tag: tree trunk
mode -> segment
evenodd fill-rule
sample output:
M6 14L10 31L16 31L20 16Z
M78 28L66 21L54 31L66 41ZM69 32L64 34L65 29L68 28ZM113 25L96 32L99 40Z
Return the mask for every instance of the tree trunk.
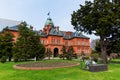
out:
M105 64L107 63L107 52L106 47L107 47L104 39L105 39L102 35L100 38L100 41L101 53L102 62Z

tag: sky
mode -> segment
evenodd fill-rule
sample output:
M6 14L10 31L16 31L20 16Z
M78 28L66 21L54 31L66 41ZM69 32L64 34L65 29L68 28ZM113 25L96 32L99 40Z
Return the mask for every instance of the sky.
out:
M43 29L45 22L48 17L47 13L50 12L50 17L51 17L53 21L55 26L59 26L60 28L60 30L65 31L74 31L72 32L76 31L74 30L72 25L71 24L71 13L72 15L73 11L75 11L81 7L78 5L82 4L82 5L84 4L86 0L0 0L0 18L13 20L20 21L25 21L29 24L33 26L34 26L34 30L38 30ZM92 39L98 38L96 36L92 35L86 35L89 37ZM90 0L92 1L94 0Z

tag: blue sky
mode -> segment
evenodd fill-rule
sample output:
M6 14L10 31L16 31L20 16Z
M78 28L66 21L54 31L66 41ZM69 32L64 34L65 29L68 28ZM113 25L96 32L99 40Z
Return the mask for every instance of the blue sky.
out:
M55 26L59 26L60 28L60 30L67 31L75 31L72 26L70 20L71 22L71 16L72 12L78 9L80 4L84 4L85 0L0 0L0 18L8 19L12 20L21 21L26 21L28 24L33 25L35 30L39 30L43 28L46 20L48 16L47 13L50 12L50 17L51 17L53 21ZM93 39L97 37L94 36L89 36Z

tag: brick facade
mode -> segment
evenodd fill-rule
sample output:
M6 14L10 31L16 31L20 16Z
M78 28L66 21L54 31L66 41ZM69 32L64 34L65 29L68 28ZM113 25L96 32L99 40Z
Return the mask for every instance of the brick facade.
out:
M54 25L51 18L47 18L46 22L44 26L43 30L38 31L34 31L37 33L41 36L40 39L42 44L44 44L46 49L49 48L50 48L50 49L52 52L53 56L57 55L55 54L62 54L61 50L63 45L68 46L73 46L74 50L76 54L81 54L83 52L87 55L89 55L91 53L90 44L90 38L89 38L85 36L81 33L77 32L65 31L61 31L59 30L59 26L54 26ZM9 27L9 31L14 35L14 39L16 42L19 33L18 32L16 29L10 28Z

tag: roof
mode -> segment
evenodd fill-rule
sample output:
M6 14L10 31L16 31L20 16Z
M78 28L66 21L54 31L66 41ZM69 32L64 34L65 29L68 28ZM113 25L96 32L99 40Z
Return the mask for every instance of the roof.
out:
M42 37L46 37L50 35L53 36L60 36L64 38L65 39L79 38L88 38L88 39L90 38L86 36L81 33L76 31L77 32L71 32L71 34L69 35L67 35L67 31L64 31L56 30L56 27L52 27L50 30L50 33L49 31L48 35L43 32L45 31L40 30L42 31L35 31L37 30L34 31L35 33L40 35ZM14 25L16 26L8 27L9 30L14 30L18 31L18 25Z
M51 18L47 18L45 25L45 26L50 25L52 25L52 27L47 35L46 33L45 35L45 32L41 30L42 31L35 31L37 30L34 31L35 33L40 35L42 37L46 37L50 35L53 36L59 36L64 38L65 39L79 38L88 38L89 40L89 37L85 36L81 33L76 31L77 32L69 32L72 34L67 35L68 32L66 31L61 31L57 29L56 30L56 26L55 28L53 22ZM0 25L2 21L2 25L3 23L7 25L9 30L19 31L18 30L18 24L20 24L20 22L9 20L4 19L0 19ZM11 25L10 26L10 24L11 24Z
M53 36L60 36L64 38L65 39L79 38L88 38L89 40L89 37L85 36L81 33L76 31L77 32L71 32L71 35L67 35L67 31L59 31L54 28L56 27L51 28L51 29L48 35L47 35L42 31L41 31L37 33L43 37L46 37L50 35Z
M0 18L0 30L1 30L6 27L9 26L7 27L12 27L21 23L20 21L11 20L7 19Z
M18 31L18 25L14 25L16 26L8 27L9 30L13 30Z

